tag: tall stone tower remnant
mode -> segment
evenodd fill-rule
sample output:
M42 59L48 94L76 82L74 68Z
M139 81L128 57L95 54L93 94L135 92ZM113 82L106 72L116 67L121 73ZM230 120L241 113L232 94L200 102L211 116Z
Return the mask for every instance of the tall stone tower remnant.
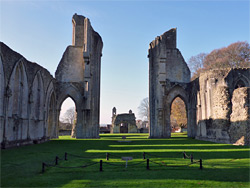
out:
M73 29L72 45L68 46L64 53L62 58L57 68L55 75L57 83L57 95L58 99L57 108L59 112L62 104L62 103L67 97L71 97L76 105L77 116L76 131L76 138L95 138L99 137L99 133L100 93L100 78L101 60L103 43L99 34L94 31L88 18L75 14L72 19Z
M170 137L171 135L170 117L172 101L177 97L179 97L185 102L187 109L189 105L188 102L188 95L185 90L187 85L190 81L190 71L185 61L180 52L176 47L176 28L174 28L155 38L155 40L150 43L148 56L149 60L149 94L150 116L150 137L153 138Z

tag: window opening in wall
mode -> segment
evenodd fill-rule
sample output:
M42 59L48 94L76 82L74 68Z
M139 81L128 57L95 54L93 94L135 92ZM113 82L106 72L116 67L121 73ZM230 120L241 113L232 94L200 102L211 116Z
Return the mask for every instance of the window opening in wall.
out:
M170 117L171 129L171 133L175 133L182 132L187 133L187 117L186 106L183 100L179 97L175 98L171 105L171 113Z
M76 133L75 129L77 121L77 115L75 103L70 97L67 97L63 102L61 106L61 109L59 119L59 136L68 136L75 137L75 133Z

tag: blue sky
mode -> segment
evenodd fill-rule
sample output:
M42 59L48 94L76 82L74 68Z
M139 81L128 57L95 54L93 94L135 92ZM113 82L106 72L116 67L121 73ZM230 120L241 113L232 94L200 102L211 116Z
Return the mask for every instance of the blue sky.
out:
M101 36L104 43L101 73L101 119L100 123L110 123L111 119L111 110L115 106L119 113L128 112L131 108L135 113L138 118L137 108L142 99L148 96L148 61L147 56L149 43L169 29L177 27L177 45L187 63L191 56L196 55L202 52L209 53L214 49L223 47L238 41L249 41L250 23L250 4L248 0L226 1L227 0L219 1L145 1L84 1L80 0L76 1L31 1L18 1L10 0L6 1L0 0L0 40L14 50L18 52L31 61L36 62L49 70L53 76L58 64L66 47L72 43L72 25L71 20L74 13L82 15L89 18L93 27Z

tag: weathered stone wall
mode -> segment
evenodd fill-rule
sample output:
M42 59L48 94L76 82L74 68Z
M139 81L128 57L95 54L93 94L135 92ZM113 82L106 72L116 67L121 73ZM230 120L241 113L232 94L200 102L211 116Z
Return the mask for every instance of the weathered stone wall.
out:
M55 72L56 80L59 82L83 82L84 78L84 68L83 49L82 47L72 46L68 46L65 52L64 53L62 58L58 66L56 73Z
M235 143L237 138L248 137L242 133L246 131L249 126L249 113L248 108L244 108L244 105L247 106L249 105L248 99L240 103L238 99L246 99L247 97L247 87L249 87L249 69L224 69L222 70L212 70L201 74L199 78L198 77L200 88L198 91L198 99L197 103L199 104L197 107L197 129L196 138L199 139L212 141L216 142L227 143ZM242 117L237 117L243 121L237 121L236 115L242 113ZM240 89L236 89L239 82L243 84ZM243 140L243 143L248 143ZM243 110L245 113L240 112ZM243 77L244 81L241 80Z
M204 73L200 75L199 80L200 89L198 92L199 96L198 98L200 107L198 108L198 112L201 116L197 119L198 121L197 137L202 137L217 140L217 142L223 142L224 139L225 143L228 139L227 129L230 121L229 116L230 118L230 97L228 89L223 79L226 74L228 74L228 70L224 70L220 71L219 70L215 70Z
M250 88L248 87L243 87L234 90L232 100L232 112L230 118L231 123L230 126L229 131L230 143L231 143L239 145L250 145L250 94Z
M10 48L3 43L0 43L1 47L0 50L1 85L0 102L1 106L0 115L1 116L0 121L1 124L0 129L0 139L2 148L42 142L50 138L46 134L47 128L46 123L46 119L48 115L45 105L46 97L48 93L48 87L53 78L48 71L35 63L27 61L24 57L10 49Z

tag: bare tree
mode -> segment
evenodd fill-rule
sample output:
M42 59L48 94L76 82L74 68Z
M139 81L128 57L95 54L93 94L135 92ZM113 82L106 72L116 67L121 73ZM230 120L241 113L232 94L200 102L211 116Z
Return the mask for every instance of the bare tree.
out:
M195 56L193 56L189 59L188 64L191 70L192 76L192 80L198 77L201 71L203 70L205 57L208 55L205 53L201 53Z
M188 63L192 73L192 80L198 77L201 72L212 69L229 68L249 68L250 66L250 46L248 42L235 42L226 47L216 49L209 53L210 54L201 53L195 56L193 56L189 59Z
M149 98L147 97L148 98L144 98L141 102L139 108L138 106L139 116L143 119L149 120Z
M70 108L64 113L63 117L63 121L67 123L70 123L72 126L74 123L74 121L76 117L75 116L76 112L75 114L75 109L76 108L72 107Z
M218 49L213 50L212 52L205 57L204 64L204 69L206 70L220 68L249 68L250 66L250 46L248 42L237 42L229 45L229 46Z

